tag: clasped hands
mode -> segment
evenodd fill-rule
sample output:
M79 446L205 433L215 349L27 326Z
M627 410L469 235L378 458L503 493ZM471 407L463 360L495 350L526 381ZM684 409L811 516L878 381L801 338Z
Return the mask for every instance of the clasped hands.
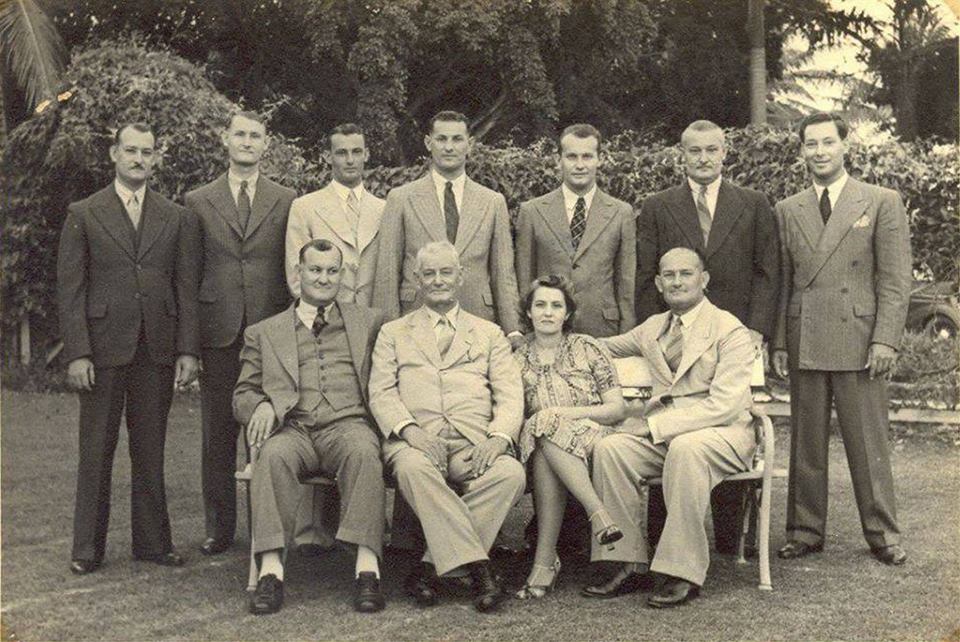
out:
M401 436L410 446L424 453L428 460L446 477L448 470L448 457L447 442L441 438L429 433L419 426L414 424L409 424L402 429ZM506 453L509 446L507 440L497 437L488 437L486 440L474 446L466 456L463 461L470 463L472 477L477 478L484 474L493 464L498 457Z

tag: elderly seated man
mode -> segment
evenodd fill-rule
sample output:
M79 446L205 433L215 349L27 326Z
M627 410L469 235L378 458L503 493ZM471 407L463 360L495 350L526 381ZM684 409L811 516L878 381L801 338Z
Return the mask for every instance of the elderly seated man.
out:
M610 598L651 585L647 570L648 554L641 517L643 507L637 485L642 479L661 476L668 515L650 570L664 577L658 590L647 600L650 607L661 608L680 605L698 595L709 565L709 548L704 522L712 490L725 476L749 469L756 443L749 410L752 404L750 385L754 349L748 329L733 315L714 306L703 294L710 278L701 255L693 249L675 248L662 255L655 283L671 310L652 316L628 333L602 340L614 357L643 356L648 360L654 380L652 394L640 417L627 418L623 432L606 437L594 448L593 483L613 521L621 526L624 537L610 548L593 545L592 560L623 562L616 573L606 582L583 589L587 597Z
M233 394L235 418L247 427L248 444L260 450L251 481L252 530L255 552L260 558L259 580L248 607L254 615L278 612L283 602L283 550L293 539L300 500L300 478L318 473L335 476L341 500L340 520L336 538L356 548L356 579L353 603L357 612L376 612L385 607L379 581L379 569L385 518L385 490L383 481L379 433L372 426L366 406L370 354L383 318L378 311L355 304L336 301L341 277L342 254L336 245L325 239L313 239L299 251L300 299L285 311L247 328L241 353L241 373Z
M427 546L423 561L408 579L407 588L422 606L437 602L438 574L465 569L473 580L476 610L483 612L495 610L505 595L490 570L488 552L507 514L525 488L525 471L512 453L523 418L523 391L519 369L512 357L508 341L499 327L460 308L457 297L464 280L456 248L446 241L424 245L416 255L415 273L424 306L382 327L375 346L370 381L370 408L386 439L383 448L384 461L396 479L398 489L421 521Z

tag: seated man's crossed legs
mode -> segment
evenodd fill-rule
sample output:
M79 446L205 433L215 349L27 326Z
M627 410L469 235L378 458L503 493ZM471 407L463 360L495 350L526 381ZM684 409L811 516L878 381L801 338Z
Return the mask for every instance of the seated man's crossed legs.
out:
M398 439L392 439L384 446L384 458L396 480L398 490L417 516L422 526L427 547L422 563L407 580L407 588L420 605L427 606L436 603L439 586L437 577L464 566L472 579L476 597L474 604L479 611L490 611L498 606L505 595L490 570L488 553L509 511L523 494L526 482L524 468L513 456L500 455L485 472L476 477L469 457L473 447L467 439L447 439L448 457L445 472L434 465L425 453Z
M251 612L261 614L279 611L283 597L283 549L292 543L296 530L297 515L304 497L300 483L301 479L319 473L336 478L340 499L340 520L335 539L357 547L354 607L361 612L379 611L385 606L379 583L379 561L381 557L385 517L385 498L379 438L367 421L360 418L348 418L317 429L309 429L296 425L287 425L267 439L254 466L251 485L252 523L254 551L260 558L260 579L250 605Z
M652 580L646 573L647 569L666 578L659 590L649 598L648 605L657 608L675 606L684 603L697 595L707 573L710 551L704 522L713 488L728 475L747 469L733 448L715 429L708 428L679 435L668 444L654 444L649 438L628 434L614 434L603 439L595 448L593 460L593 483L611 517L622 529L624 537L612 546L592 545L591 560L623 563L617 573L605 583L584 588L584 596L603 598L614 597L643 588L652 588ZM667 516L662 535L651 565L648 555L644 514L645 498L638 489L642 479L661 476L667 509Z

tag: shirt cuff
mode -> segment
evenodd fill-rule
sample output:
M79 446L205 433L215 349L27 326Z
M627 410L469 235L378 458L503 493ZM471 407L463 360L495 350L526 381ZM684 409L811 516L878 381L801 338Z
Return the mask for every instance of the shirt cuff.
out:
M507 441L511 448L514 444L513 439L508 435L504 433L500 432L491 432L487 434L490 437L499 437Z
M524 336L522 332L515 330L506 335L508 339L517 336L522 337Z
M412 425L417 425L416 422L409 420L404 420L395 426L391 432L399 438L402 438L401 433L403 429L407 426Z
M648 416L646 419L650 434L651 439L654 444L658 444L664 441L660 433L656 416Z

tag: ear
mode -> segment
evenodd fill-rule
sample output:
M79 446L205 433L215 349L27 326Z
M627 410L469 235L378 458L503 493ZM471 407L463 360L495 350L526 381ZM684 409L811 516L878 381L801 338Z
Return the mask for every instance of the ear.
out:
M328 165L332 166L332 155L329 149L322 151L321 155Z
M706 289L710 279L710 275L708 271L704 270L703 269L701 278L702 280L702 287L705 291Z
M117 161L118 153L118 146L119 145L115 144L110 146L109 150L109 154L112 161L115 162Z
M473 136L469 136L468 138L467 151L468 156L473 151L476 140Z
M424 144L428 152L431 152L431 145L432 139L431 135L428 134L424 136Z
M657 291L662 294L664 290L663 281L662 277L660 275L656 275L654 280Z
M221 141L224 147L228 147L229 135L229 130L225 129L221 132Z

